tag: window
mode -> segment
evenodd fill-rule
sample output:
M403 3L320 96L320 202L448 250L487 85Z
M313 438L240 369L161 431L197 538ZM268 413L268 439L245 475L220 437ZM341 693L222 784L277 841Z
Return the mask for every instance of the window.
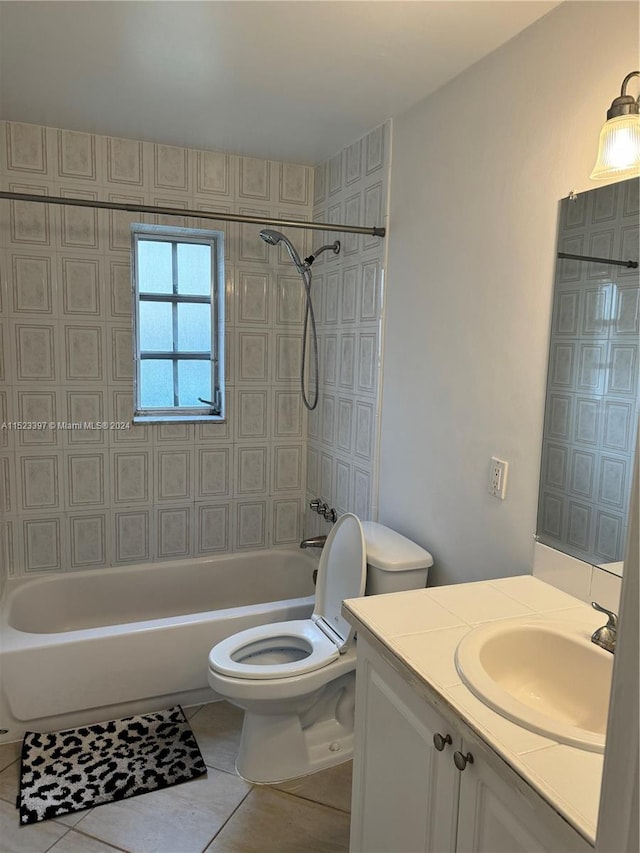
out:
M224 297L223 232L141 225L133 225L134 337L135 381L134 421L176 421L223 418L223 301Z

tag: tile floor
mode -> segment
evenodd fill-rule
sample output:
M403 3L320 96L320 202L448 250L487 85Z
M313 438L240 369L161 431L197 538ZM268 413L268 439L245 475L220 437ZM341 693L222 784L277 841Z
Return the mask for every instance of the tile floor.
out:
M136 853L300 853L340 853L348 850L351 784L351 762L304 778L274 786L251 786L235 774L234 763L240 735L242 712L226 703L220 702L186 710L208 769L206 777L166 789L25 827L19 825L15 804L18 791L20 743L0 746L0 852L5 853L110 853L117 851Z

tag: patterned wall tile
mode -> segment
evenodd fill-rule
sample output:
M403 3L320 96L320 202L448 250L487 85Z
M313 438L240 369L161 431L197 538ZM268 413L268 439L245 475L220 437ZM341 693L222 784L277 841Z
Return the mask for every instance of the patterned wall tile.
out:
M119 449L110 451L112 469L112 503L116 505L130 505L151 502L152 491L151 486L153 470L153 463L148 453L144 451L124 451Z
M91 381L104 382L105 376L104 372L105 360L103 327L63 323L64 371L63 375L66 381L73 382L86 382Z
M339 192L342 188L342 162L343 156L341 151L328 161L328 195L331 196Z
M288 500L275 500L273 503L273 530L271 544L275 546L284 545L298 542L302 539L301 526L302 512L300 499L293 498Z
M152 534L152 516L150 510L136 510L131 509L112 512L112 528L114 536L114 551L116 563L123 563L142 562L150 560L153 556L150 546Z
M55 217L55 213L51 212L48 205L23 201L10 201L10 243L45 247L51 245L51 219ZM8 188L10 192L50 195L48 187L41 185L28 185L11 183Z
M274 432L273 434L275 438L291 437L302 437L303 423L303 415L299 391L276 391L274 405L275 414L274 423Z
M279 167L279 188L278 199L281 203L285 203L303 205L308 206L310 198L310 172L309 168L305 166L285 163L281 163Z
M176 559L188 556L192 553L191 540L191 522L192 508L187 506L155 509L156 537L156 555L158 559Z
M241 157L239 167L239 176L238 197L251 199L270 200L271 196L271 189L270 185L271 177L271 166L270 161L248 157Z
M108 441L109 431L104 429L96 428L96 426L108 420L106 413L105 393L90 386L84 389L67 390L65 396L64 421L73 425L74 428L63 431L63 438L66 446L73 447L84 445L106 445Z
M116 253L125 253L129 257L131 250L131 233L130 226L135 223L144 222L146 218L138 213L132 213L114 210L101 211L100 217L101 225L101 233L105 233L107 250ZM108 193L106 200L113 203L139 205L150 203L145 197L146 196L132 193L125 194L121 193Z
M268 450L266 446L249 446L237 445L234 450L234 496L241 497L249 495L266 494L268 489Z
M299 492L302 487L303 469L303 445L281 446L276 445L273 449L272 465L273 477L272 493L285 492L290 493Z
M366 138L366 174L368 175L382 168L385 161L385 125L380 125L369 133Z
M71 452L66 457L67 509L76 509L87 507L107 506L110 500L108 474L108 458L104 452L83 453Z
M96 139L93 134L62 130L57 130L57 179L72 179L95 182L99 180L96 152Z
M60 206L60 228L58 232L58 244L61 249L72 249L86 251L100 251L99 220L99 212L97 208L70 206ZM60 197L73 197L88 201L95 201L98 197L97 192L81 191L75 188L62 187L58 190Z
M15 411L18 421L29 428L23 429L16 433L17 445L21 447L38 446L62 446L62 437L58 430L51 426L61 420L59 416L60 408L58 401L58 394L55 389L50 388L23 390L17 388L15 396Z
M70 568L76 569L105 566L110 562L109 513L97 513L95 514L73 514L68 517L68 532Z
M19 497L18 506L18 513L58 509L63 510L63 501L60 475L61 475L62 454L58 452L49 452L38 454L29 454L17 453L17 460Z
M230 550L230 530L231 508L229 503L217 503L215 504L202 504L196 505L197 515L197 541L196 554L203 555L219 552L224 552Z
M270 313L269 309L271 288L269 274L238 270L238 290L237 319L238 323L262 324L267 325L270 319Z
M54 381L56 377L55 338L55 330L53 325L41 324L28 324L16 323L14 327L15 341L15 376L18 382L39 382Z
M303 295L303 289L299 276L280 274L277 277L276 291L277 295L275 322L279 325L300 325L303 321L304 304Z
M102 137L100 141L102 147L100 152L105 171L104 178L106 185L129 186L139 188L145 188L145 172L143 154L143 143L135 140L122 139L114 137Z
M51 178L48 160L47 139L46 128L37 125L14 122L5 122L6 166L8 172L29 173Z
M196 500L219 498L230 496L231 476L230 463L231 447L217 447L215 448L199 448L197 452L196 471Z
M264 548L267 544L267 528L268 518L266 501L238 501L236 507L234 528L234 550Z
M130 328L112 326L108 329L109 363L109 384L124 383L131 384L133 377L133 361L132 357L133 349L132 332Z
M51 264L51 260L48 256L33 254L12 254L9 257L11 273L11 290L12 300L11 304L14 315L25 314L53 315L55 302Z
M61 571L65 569L65 551L61 517L44 517L40 518L21 519L22 533L23 563L25 572Z
M275 343L275 380L279 382L290 382L299 378L300 365L302 354L302 337L298 335L276 334Z
M101 300L104 284L100 259L65 254L60 257L59 266L60 283L62 299L61 308L62 313L71 317L78 315L92 316L96 318L101 316Z
M249 382L253 383L266 382L269 377L269 333L247 332L240 331L237 336L237 351L235 361L237 367L236 382Z
M194 190L195 194L210 195L223 198L230 198L234 197L236 189L235 175L239 165L237 157L222 152L212 151L196 151L194 160L196 172Z
M191 189L189 161L189 153L187 149L174 146L155 144L153 148L153 160L152 189L167 189L181 192L190 193Z
M155 501L160 502L168 501L175 503L193 499L193 474L192 465L193 455L189 449L171 449L155 450L154 470L155 474Z
M314 446L307 444L307 458L306 473L307 481L306 483L308 491L315 495L318 493L320 485L319 474L319 454L317 449Z
M252 439L266 439L269 435L269 396L264 389L236 389L236 403L235 407L236 417L236 429L235 436L237 440Z

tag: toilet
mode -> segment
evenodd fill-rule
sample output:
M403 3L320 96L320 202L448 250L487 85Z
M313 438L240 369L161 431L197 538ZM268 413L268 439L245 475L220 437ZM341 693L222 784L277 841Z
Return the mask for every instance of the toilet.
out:
M301 776L344 762L352 756L354 718L356 649L353 629L340 612L343 599L425 587L432 558L427 551L394 531L374 522L361 523L355 515L348 513L340 517L328 535L319 562L314 611L310 618L262 625L236 633L214 646L209 654L208 683L218 695L245 711L236 769L245 780L257 783L274 783Z

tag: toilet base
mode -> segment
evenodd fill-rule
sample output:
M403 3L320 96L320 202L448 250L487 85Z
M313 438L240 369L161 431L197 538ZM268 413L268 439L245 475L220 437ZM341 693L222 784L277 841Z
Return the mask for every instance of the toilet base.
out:
M307 775L350 760L353 753L353 732L345 732L344 728L334 720L321 722L304 731L300 725L300 718L286 715L264 717L246 712L239 752L236 761L236 770L243 779L253 783L272 784Z
M310 774L347 761L352 757L353 749L355 674L350 672L325 687L319 700L303 713L267 714L246 710L236 764L237 773L250 783L275 783Z

